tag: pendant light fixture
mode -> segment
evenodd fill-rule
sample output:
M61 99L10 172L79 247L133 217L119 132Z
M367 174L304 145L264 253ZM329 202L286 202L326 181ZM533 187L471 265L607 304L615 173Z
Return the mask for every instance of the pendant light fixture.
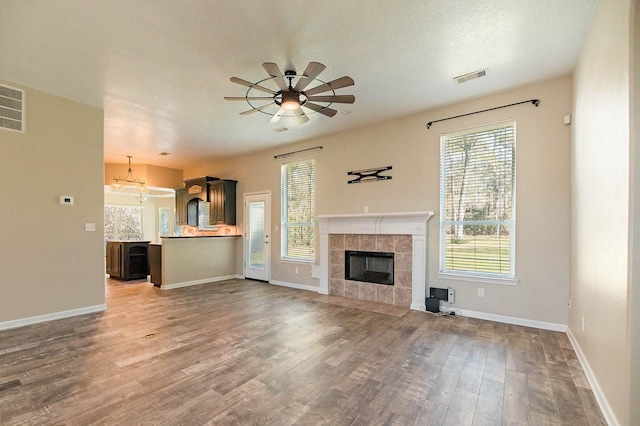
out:
M131 162L132 156L128 154L128 174L124 177L121 176L113 178L113 183L110 185L112 189L116 190L121 189L124 187L135 187L136 191L140 193L145 193L149 191L145 180L139 178L135 178L132 173Z

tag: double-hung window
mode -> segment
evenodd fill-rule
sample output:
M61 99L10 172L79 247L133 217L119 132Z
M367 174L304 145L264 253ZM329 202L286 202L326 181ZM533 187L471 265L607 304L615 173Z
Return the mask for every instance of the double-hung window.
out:
M440 196L440 272L444 274L470 275L481 277L510 279L514 277L515 245L515 146L516 125L514 121L458 132L441 135Z
M283 164L281 169L281 255L283 259L306 261L315 261L315 159L307 159L301 161Z

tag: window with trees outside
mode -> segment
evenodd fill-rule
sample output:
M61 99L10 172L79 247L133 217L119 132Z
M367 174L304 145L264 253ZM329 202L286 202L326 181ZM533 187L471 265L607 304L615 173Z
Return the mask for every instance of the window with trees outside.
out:
M447 273L502 278L514 278L515 244L515 144L516 122L510 122L441 135L440 197L441 201L440 244L440 272Z
M305 261L315 261L315 159L307 159L301 161L285 164L281 168L281 257L285 259Z
M105 240L143 240L143 207L129 206L106 205L104 210Z

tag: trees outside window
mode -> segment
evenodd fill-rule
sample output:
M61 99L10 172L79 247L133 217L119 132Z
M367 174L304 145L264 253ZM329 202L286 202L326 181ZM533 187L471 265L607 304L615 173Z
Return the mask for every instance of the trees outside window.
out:
M282 165L281 170L281 256L284 259L310 261L315 261L315 163L314 158Z
M441 135L441 181L440 270L444 272L507 277L514 277L515 221L515 121L459 132Z
M143 213L143 208L134 206L125 206L107 205L104 210L105 236L105 240L143 240L143 227L142 223Z

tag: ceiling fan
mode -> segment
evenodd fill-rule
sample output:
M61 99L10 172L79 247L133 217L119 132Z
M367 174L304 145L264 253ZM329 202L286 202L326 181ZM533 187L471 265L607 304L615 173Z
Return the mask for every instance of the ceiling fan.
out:
M275 123L283 116L295 116L300 124L309 121L308 114L319 113L329 117L336 116L337 110L328 107L333 103L341 103L352 104L355 100L354 95L336 95L335 90L354 85L353 79L346 76L327 82L321 80L316 77L326 68L323 64L316 62L310 62L303 73L299 75L293 70L286 70L283 75L276 63L267 62L262 64L269 77L254 83L235 77L230 78L232 82L248 87L245 97L225 97L226 100L245 100L252 108L239 114L246 115L258 112L271 115L270 123ZM273 81L279 90L272 90L262 84L269 80ZM254 90L266 93L271 96L254 96ZM267 110L272 106L279 107L273 113ZM320 83L310 89L304 90L314 82ZM326 92L331 92L331 94L317 95ZM286 115L289 111L294 115ZM304 108L311 110L311 112L307 112Z

